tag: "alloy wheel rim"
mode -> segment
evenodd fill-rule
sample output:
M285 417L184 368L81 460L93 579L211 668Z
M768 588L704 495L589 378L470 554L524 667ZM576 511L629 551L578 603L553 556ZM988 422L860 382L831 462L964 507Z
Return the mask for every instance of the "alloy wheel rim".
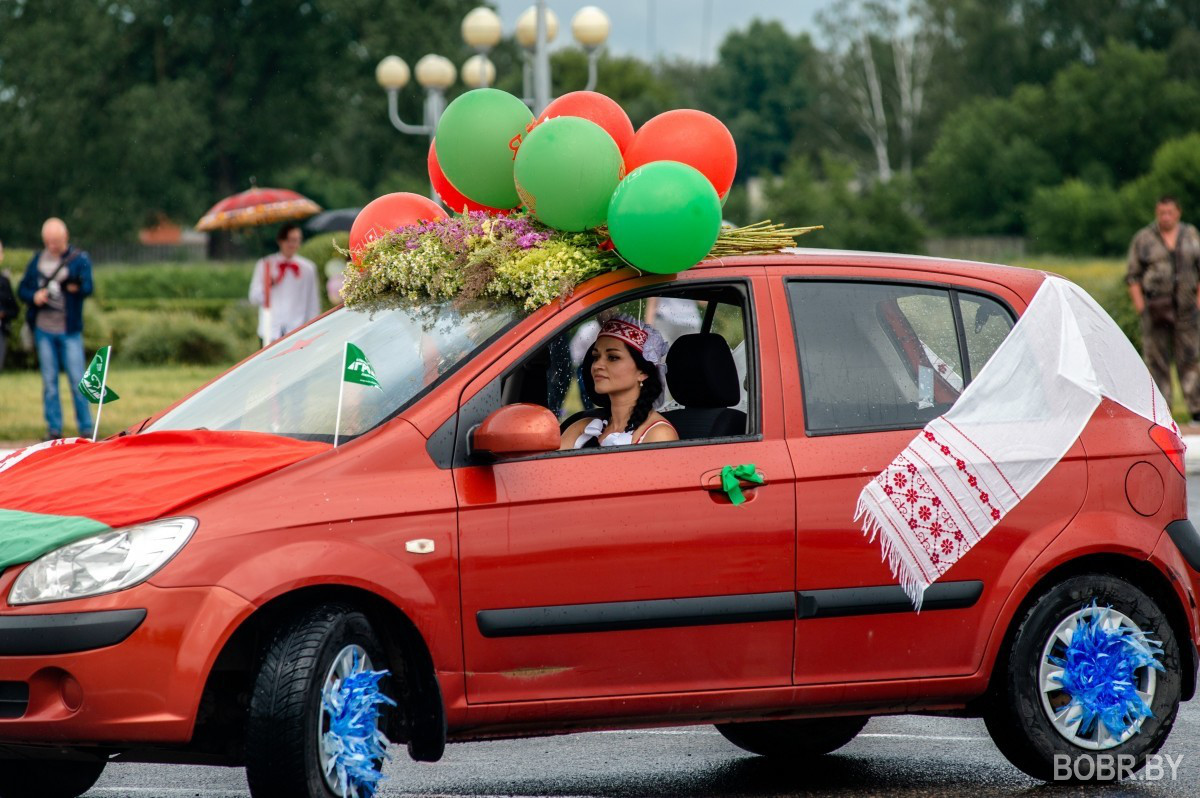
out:
M356 644L344 646L331 663L322 685L321 700L318 710L317 737L317 748L320 767L325 783L336 796L353 795L344 773L340 773L336 767L337 753L330 745L326 737L331 725L331 716L325 704L324 698L339 691L344 680L356 674L373 670L372 662L365 649Z
M1141 631L1139 626L1129 617L1115 609L1092 605L1072 613L1062 620L1049 637L1043 649L1038 674L1041 705L1056 732L1071 743L1087 750L1108 750L1126 742L1141 730L1144 718L1136 719L1122 735L1116 736L1097 718L1086 732L1081 727L1082 708L1071 701L1071 696L1058 680L1065 670L1051 661L1051 656L1062 658L1080 624L1102 614L1101 629L1112 630L1124 628L1134 631ZM1137 693L1148 706L1152 706L1157 682L1155 669L1147 665L1134 670Z

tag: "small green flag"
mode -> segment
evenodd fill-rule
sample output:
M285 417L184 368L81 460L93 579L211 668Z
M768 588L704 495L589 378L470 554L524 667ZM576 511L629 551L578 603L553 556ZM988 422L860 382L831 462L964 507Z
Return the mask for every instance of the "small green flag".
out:
M96 404L109 403L120 398L118 394L110 387L105 384L105 377L111 346L106 346L97 351L77 387L85 397L89 403ZM102 385L103 387L103 397L101 397Z
M382 389L372 366L362 350L352 343L346 342L345 372L342 379L346 382L376 387Z

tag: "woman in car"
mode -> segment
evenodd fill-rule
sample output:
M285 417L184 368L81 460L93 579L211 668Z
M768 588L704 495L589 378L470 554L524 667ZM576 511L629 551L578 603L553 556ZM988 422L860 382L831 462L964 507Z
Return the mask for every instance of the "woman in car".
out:
M602 317L599 334L589 353L590 371L596 394L608 398L604 417L578 420L566 429L562 437L561 449L625 445L679 440L675 428L654 409L664 393L665 358L668 346L662 335L652 327L624 314Z

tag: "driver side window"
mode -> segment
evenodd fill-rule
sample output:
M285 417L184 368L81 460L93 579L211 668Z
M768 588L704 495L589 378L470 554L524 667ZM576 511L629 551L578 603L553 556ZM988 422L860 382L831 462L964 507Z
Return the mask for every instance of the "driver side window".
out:
M748 287L734 284L704 284L621 300L581 317L536 350L502 379L501 391L503 404L522 402L546 406L559 418L563 431L582 419L607 417L607 398L603 390L598 391L592 376L592 348L600 331L601 317L617 311L655 328L668 343L663 394L654 407L675 429L681 441L744 436L758 428L753 350L747 322L749 318Z

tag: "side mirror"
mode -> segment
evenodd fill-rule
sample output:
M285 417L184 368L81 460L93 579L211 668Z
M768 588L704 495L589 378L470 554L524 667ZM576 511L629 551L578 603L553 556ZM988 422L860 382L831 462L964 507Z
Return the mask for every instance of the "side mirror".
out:
M491 413L471 433L471 453L485 453L497 457L526 455L558 450L561 442L558 420L550 410L542 406L531 404L514 404L504 406Z

